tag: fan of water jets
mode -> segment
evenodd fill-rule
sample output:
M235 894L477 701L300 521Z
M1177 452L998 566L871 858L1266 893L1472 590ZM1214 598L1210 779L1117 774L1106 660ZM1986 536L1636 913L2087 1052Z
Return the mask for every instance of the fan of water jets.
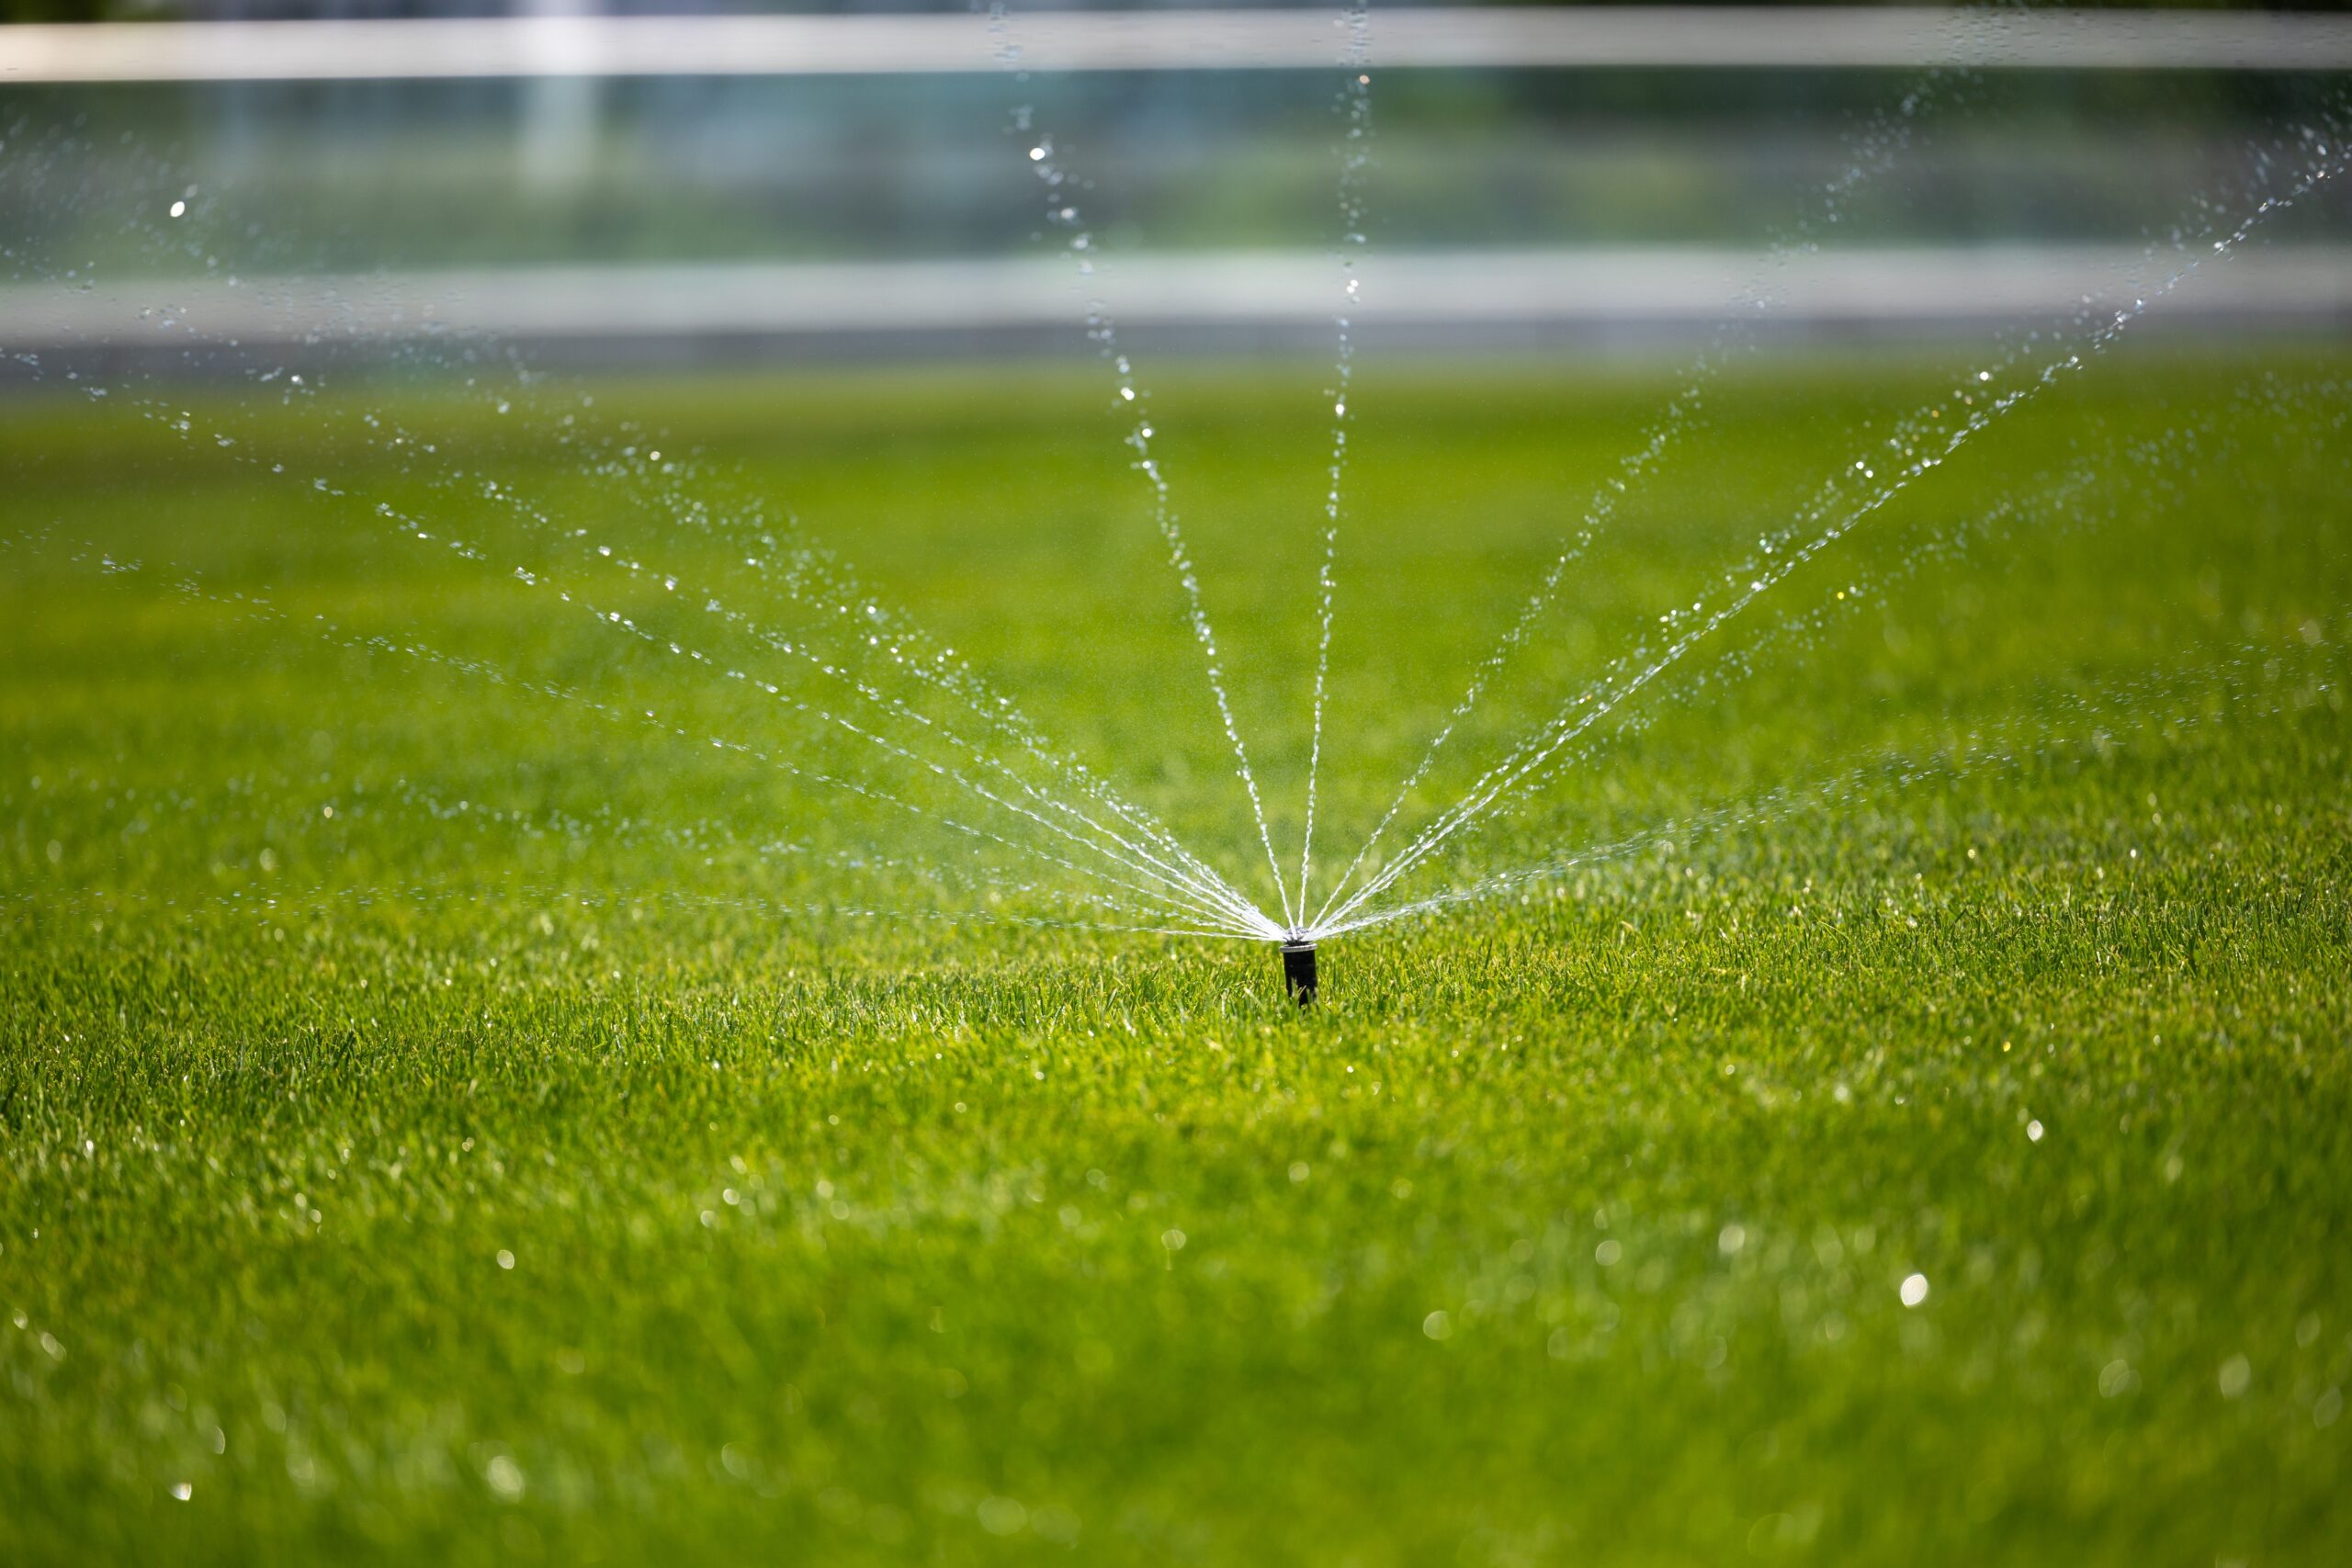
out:
M1751 298L1727 302L1724 329L1577 517L1359 840L1318 863L1327 708L1344 574L1354 344L1374 116L1368 14L1360 4L1341 14L1329 441L1315 567L1303 811L1294 855L1280 842L1230 691L1227 665L1137 371L1093 282L1095 248L1079 180L1051 132L1027 107L1012 112L1013 147L1035 175L1046 221L1061 237L1164 552L1262 865L1250 872L1197 850L1114 781L1055 743L1013 697L758 498L733 498L631 426L599 423L590 399L569 400L487 344L427 340L401 347L445 368L453 359L516 391L482 394L485 418L528 401L601 491L594 520L525 485L447 457L431 434L371 411L341 434L374 454L369 478L311 470L241 428L233 408L192 413L164 384L83 385L284 491L544 600L616 646L599 668L527 647L459 648L414 629L336 619L216 584L172 563L95 558L100 570L155 577L219 613L703 752L733 777L776 781L857 826L820 840L767 838L747 847L758 855L802 859L832 880L879 874L933 895L931 905L869 909L832 898L825 911L892 919L999 921L1279 943L1292 992L1312 998L1317 942L1497 897L1677 837L1761 822L1871 778L1925 778L2011 764L2033 745L2029 734L1988 734L1936 755L1868 760L1815 781L1445 882L1469 844L1605 750L1643 705L1673 700L1679 682L1817 626L1834 605L1822 596L1766 625L1757 613L1983 434L2088 367L2167 299L2335 175L2345 159L2333 119L2300 128L2261 163L2264 187L2226 209L2206 203L2120 299L1993 350L1913 412L1842 456L1807 501L1587 681L1555 695L1453 786L1435 787L1453 752L1492 726L1489 697L1523 662L1588 550L1686 439L1692 408L1773 303L1767 275ZM376 807L426 814L453 832L558 832L574 842L627 840L662 854L689 856L731 836L719 826L532 816L401 782ZM2078 517L2094 509L2101 477L2148 454L2103 452L1905 557L1896 571L1917 570L1988 533ZM1896 168L1938 94L1931 77L1915 85L1858 139L1855 162L1789 228L1782 245L1803 251L1858 193ZM2109 711L2151 710L2258 669L2265 655L2249 649L2192 672L2173 671L2112 693ZM632 538L631 517L661 517L730 563L706 581L653 560ZM268 369L257 380L281 404L312 397L300 371ZM1005 70L1020 79L1017 27L1001 6L990 14ZM2165 438L2175 458L2208 434L2191 422ZM774 914L793 910L748 898L716 903ZM21 551L57 544L28 535L8 542Z
M1319 941L1510 891L1623 849L1589 847L1429 895L1398 897L1407 880L1597 750L1604 723L1655 689L1781 583L1814 563L1986 430L2089 365L2199 272L2226 257L2273 217L2308 197L2342 167L2341 129L2331 121L2303 128L2265 168L2270 185L2220 218L2200 202L2193 240L2154 251L2121 304L2085 306L2068 329L1991 354L1829 478L1811 500L1689 605L1666 615L1658 638L1628 648L1510 744L1466 785L1425 812L1398 849L1381 854L1453 739L1522 650L1559 595L1570 568L1611 521L1623 497L1667 457L1706 380L1747 342L1736 326L1725 330L1609 483L1597 491L1519 613L1471 671L1461 694L1367 835L1318 899L1314 885L1316 826L1348 449L1356 255L1365 244L1363 183L1373 126L1367 12L1360 4L1345 10L1340 198L1342 301L1335 317L1337 354L1329 465L1316 596L1317 620L1304 818L1295 880L1286 874L1226 686L1216 635L1166 479L1151 454L1149 420L1138 417L1130 436L1204 663L1206 679L1267 863L1272 908L1251 908L1248 936L1280 938L1292 990L1311 998L1316 982L1314 950ZM1819 194L1817 210L1794 225L1785 245L1803 249L1860 191L1894 168L1939 84L1932 75L1916 84L1857 141L1855 164ZM1069 246L1081 276L1091 274L1083 215L1068 193L1070 181L1050 137L1037 136L1027 152L1048 192L1048 216L1073 231ZM1087 301L1089 331L1116 371L1121 400L1137 401L1133 367L1100 299ZM2080 508L2091 470L2078 469L2050 489L2042 502ZM1726 313L1743 324L1772 303L1761 288ZM1001 35L1009 30L1001 5L990 15ZM1035 130L1024 109L1015 122L1025 138Z

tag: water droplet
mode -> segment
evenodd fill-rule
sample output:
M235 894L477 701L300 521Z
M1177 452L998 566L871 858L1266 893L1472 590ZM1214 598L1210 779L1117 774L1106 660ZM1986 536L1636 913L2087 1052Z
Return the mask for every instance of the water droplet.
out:
M484 1468L484 1479L493 1493L503 1499L513 1500L521 1497L526 1489L526 1478L520 1467L511 1457L502 1454L492 1457Z

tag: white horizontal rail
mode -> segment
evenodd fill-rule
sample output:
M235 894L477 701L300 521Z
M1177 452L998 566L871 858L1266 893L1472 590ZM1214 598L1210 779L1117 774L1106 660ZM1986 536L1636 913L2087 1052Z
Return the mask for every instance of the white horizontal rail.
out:
M378 275L0 287L0 350L237 344L248 349L469 332L534 341L610 342L774 337L941 339L958 333L1074 333L1082 314L1079 280L1059 257L1019 256L938 262L572 266ZM1369 333L1399 327L1436 333L1488 326L1704 328L1737 317L1802 326L2010 323L2069 314L2094 301L2124 306L2179 271L2181 257L2130 245L1877 248L1793 254L1676 247L1388 253L1357 264L1364 292L1353 316ZM1335 279L1329 256L1307 252L1125 255L1085 282L1129 328L1329 330ZM2252 251L2207 264L2161 307L2165 317L2352 322L2352 247L2319 243Z
M1018 45L1021 64L1040 72L1301 68L1335 66L1349 43L1334 8L1020 14L1001 36L976 14L775 16L552 17L0 26L0 84L613 76L783 76L967 73L998 69L1005 44ZM2068 12L1939 7L1374 8L1367 60L1375 68L1473 67L2213 69L2245 71L2352 70L2352 17L2310 13L2166 10Z

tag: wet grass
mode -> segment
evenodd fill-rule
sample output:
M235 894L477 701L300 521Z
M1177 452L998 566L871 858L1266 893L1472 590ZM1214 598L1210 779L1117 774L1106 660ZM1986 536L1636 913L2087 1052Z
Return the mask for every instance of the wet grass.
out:
M1627 845L1492 899L1328 946L1322 1006L1295 1017L1266 949L1049 927L1088 882L756 763L712 737L954 810L971 802L726 680L764 646L679 596L712 592L927 700L744 558L790 548L786 510L1240 881L1257 848L1099 383L1055 372L620 384L492 412L480 390L364 386L286 401L128 386L99 405L23 400L0 423L0 1557L11 1561L1142 1561L1247 1563L2340 1562L2352 1374L2352 921L2343 366L2318 355L2172 354L2110 362L2001 424L1591 733L1606 743L1410 886L1423 895L1601 843ZM1321 837L1352 853L1467 674L1674 384L1673 378L1374 363L1363 377ZM1818 487L1958 387L1962 361L1735 373L1575 564L1560 605L1435 773L1425 811L1786 522ZM1198 369L1160 382L1156 408L1286 854L1295 852L1322 426L1312 373ZM757 668L808 701L831 687L777 655ZM1047 886L1033 894L956 885L978 863ZM854 868L820 857L876 844L909 865Z

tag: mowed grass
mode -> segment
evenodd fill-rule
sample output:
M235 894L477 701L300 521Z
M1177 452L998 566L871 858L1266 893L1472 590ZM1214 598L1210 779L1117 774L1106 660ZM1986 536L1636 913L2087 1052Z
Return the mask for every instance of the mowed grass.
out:
M1265 948L1025 922L1156 923L1084 901L1101 882L806 777L817 769L946 812L970 796L737 680L739 666L830 712L872 708L707 603L824 649L932 718L951 713L842 616L776 585L793 513L854 572L1272 907L1267 873L1148 515L1093 376L1048 370L621 382L593 390L356 383L319 394L124 384L106 400L21 398L0 428L0 1561L1571 1563L2341 1562L2352 1551L2352 1111L2349 478L2340 359L2254 350L2112 356L1993 426L1593 728L1515 809L1408 884L1419 895L1619 844L1498 897L1327 945L1322 1004L1297 1017ZM1713 381L1659 462L1627 476L1675 375L1370 361L1362 378L1317 840L1328 886L1598 492L1630 479L1545 616L1400 819L1413 828L1631 647L1653 650L1870 495L1901 418L1952 419L1973 359L1759 364ZM1298 853L1326 418L1314 369L1198 367L1158 381L1153 409L1284 860Z

